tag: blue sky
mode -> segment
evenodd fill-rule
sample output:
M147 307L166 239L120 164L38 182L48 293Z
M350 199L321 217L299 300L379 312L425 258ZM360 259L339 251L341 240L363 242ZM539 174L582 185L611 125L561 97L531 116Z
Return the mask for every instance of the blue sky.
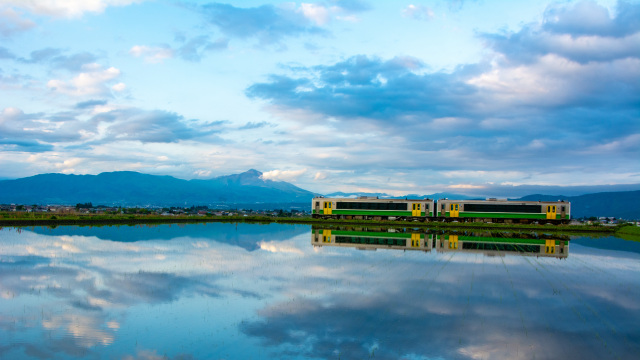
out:
M258 169L269 179L288 181L311 191L380 191L394 194L448 192L486 194L498 188L507 196L512 185L581 186L640 183L640 1L425 1L421 2L329 0L319 2L112 0L0 0L0 178L15 178L44 173L95 174L106 171L128 170L186 178L207 178Z

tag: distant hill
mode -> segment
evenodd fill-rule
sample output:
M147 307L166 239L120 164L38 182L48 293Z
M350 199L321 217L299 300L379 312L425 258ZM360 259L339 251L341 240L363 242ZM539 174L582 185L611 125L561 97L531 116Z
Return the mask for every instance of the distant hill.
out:
M96 175L43 174L25 178L0 181L0 203L35 204L72 204L90 202L95 204L133 206L140 205L182 206L218 204L223 203L233 204L242 203L310 203L314 194L289 183L262 179L262 172L253 169L243 173L219 177L207 180L183 180L168 176L151 175L128 171L103 173Z
M312 197L318 195L285 182L265 180L260 172L253 169L242 173L224 176L206 180L183 180L168 176L151 175L128 171L103 173L96 175L43 174L19 179L0 181L0 204L63 204L72 205L89 202L98 205L145 206L143 205L171 206L213 205L221 208L267 209L294 208L310 210ZM604 216L626 219L640 219L640 190L634 191L604 192L575 196L539 195L530 195L514 200L536 201L540 200L547 201L566 200L572 202L572 215L575 219L579 217ZM410 194L396 197L383 193L352 193L336 192L324 196L336 197L376 196L380 198L391 198L472 199L472 197L450 193L439 193L428 195Z
M429 195L410 194L398 196L395 196L384 193L377 193L355 192L350 193L338 192L328 194L324 196L327 197L355 198L362 196L373 197L377 197L381 199L402 199L406 198L411 199L421 199L425 198L434 199L441 199L445 198L454 199L459 199L463 200L473 198L468 196L459 194L449 193L437 193Z
M577 196L555 196L535 194L523 197L517 200L530 201L552 201L563 200L571 202L571 209L572 217L576 218L585 217L600 217L605 216L626 219L640 219L640 191L623 191L621 192L607 192L588 194Z

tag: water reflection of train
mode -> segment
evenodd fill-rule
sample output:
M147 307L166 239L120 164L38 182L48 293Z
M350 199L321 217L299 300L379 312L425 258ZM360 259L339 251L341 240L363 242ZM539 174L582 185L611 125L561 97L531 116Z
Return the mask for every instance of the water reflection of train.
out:
M570 219L571 203L563 201L552 202L546 201L515 201L491 199L485 200L456 200L442 199L438 200L426 199L379 199L375 197L345 198L329 198L320 197L312 199L312 217L326 219L386 220L448 221L473 222L536 223L568 223Z
M568 257L569 245L569 238L561 235L550 236L545 234L517 233L486 231L437 231L418 229L334 227L328 228L317 226L312 226L311 242L313 246L326 246L351 247L363 250L391 249L398 250L408 250L429 252L433 250L440 252L459 252L482 253L488 256L503 256L507 254L562 258Z

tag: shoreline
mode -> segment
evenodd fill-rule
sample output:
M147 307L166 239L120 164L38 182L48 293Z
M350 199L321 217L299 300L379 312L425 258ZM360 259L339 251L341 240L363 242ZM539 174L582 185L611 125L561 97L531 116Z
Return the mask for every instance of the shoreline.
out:
M325 220L309 218L285 218L257 216L227 216L223 217L193 216L177 216L173 217L161 216L133 215L48 215L39 217L31 217L27 216L11 218L0 217L0 227L61 226L94 226L117 225L167 224L180 223L207 223L211 222L254 223L266 224L270 223L293 224L322 225L350 225L363 226L402 227L445 229L449 228L462 229L520 231L524 230L531 231L557 232L568 233L614 234L621 226L566 225L509 224L481 223L474 222L466 223L431 222L385 221L357 220Z

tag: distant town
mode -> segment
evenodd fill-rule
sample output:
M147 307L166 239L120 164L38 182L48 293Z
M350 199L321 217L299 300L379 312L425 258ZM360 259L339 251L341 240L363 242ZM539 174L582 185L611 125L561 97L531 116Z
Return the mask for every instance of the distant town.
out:
M128 207L106 206L100 205L94 206L90 203L83 203L75 206L61 205L36 205L14 204L0 204L0 212L48 213L49 214L106 215L131 214L146 215L175 216L183 215L198 216L231 216L254 215L278 217L305 217L311 215L310 211L294 209L261 210L245 209L232 209L227 206L223 209L204 206L178 207L156 207L152 206L138 207Z
M0 204L0 213L5 212L41 213L68 215L143 215L169 216L206 216L210 217L217 216L221 217L228 216L257 216L280 217L298 217L302 218L311 216L310 210L302 209L255 209L235 208L229 205L220 205L213 208L204 205L196 206L175 207L143 206L131 207L96 205L89 203L79 203L75 206L65 205L52 205ZM572 218L570 225L598 225L613 226L625 223L640 226L640 221L603 216L599 217L593 217Z

